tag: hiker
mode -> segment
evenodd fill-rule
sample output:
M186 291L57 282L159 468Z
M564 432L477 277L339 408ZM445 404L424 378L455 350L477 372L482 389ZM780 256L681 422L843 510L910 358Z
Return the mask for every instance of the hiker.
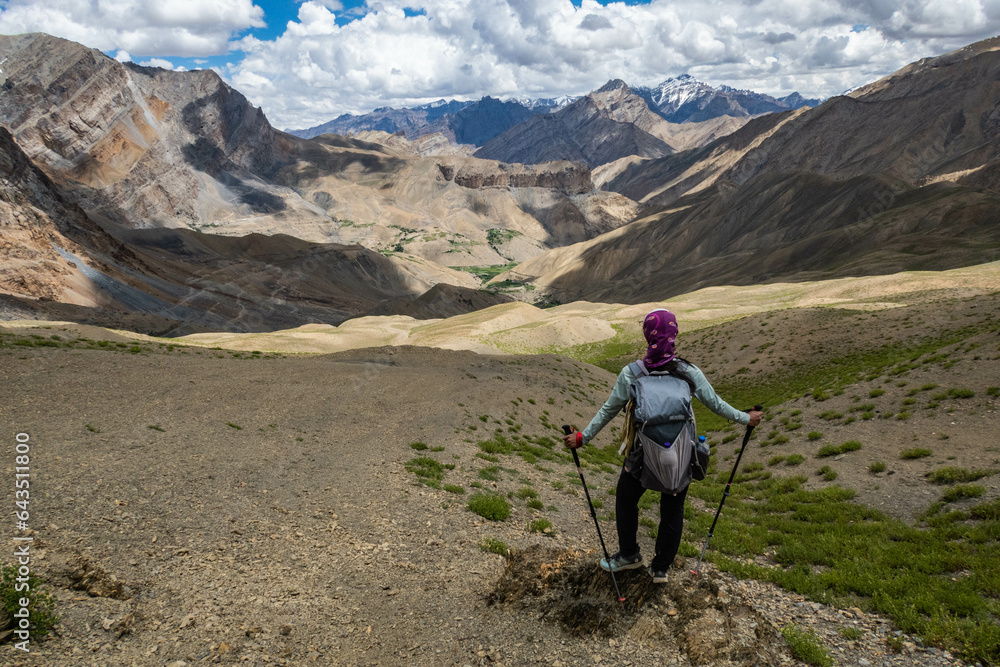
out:
M758 426L762 415L759 411L744 412L737 410L719 398L701 370L693 364L675 356L675 340L678 330L677 318L667 309L655 309L646 316L643 323L643 332L648 345L642 364L649 372L666 372L685 380L691 389L691 393L714 413L744 425ZM627 457L621 471L616 490L616 524L619 541L619 551L608 560L602 557L600 564L603 569L614 572L642 567L642 558L636 537L638 528L638 502L646 490L627 468L630 462ZM674 559L680 543L683 525L683 511L687 490L687 486L675 494L661 493L660 520L656 544L656 553L649 566L654 583L666 583L667 571ZM570 448L577 448L591 441L622 409L630 399L630 389L636 380L635 365L630 363L621 370L611 395L584 431L570 433L564 437L564 444Z

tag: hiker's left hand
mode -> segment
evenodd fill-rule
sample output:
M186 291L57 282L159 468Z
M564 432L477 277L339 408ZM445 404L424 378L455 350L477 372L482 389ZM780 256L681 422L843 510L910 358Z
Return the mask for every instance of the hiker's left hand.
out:
M752 427L756 427L760 424L762 417L762 412L754 410L751 410L749 413L750 419L748 425Z

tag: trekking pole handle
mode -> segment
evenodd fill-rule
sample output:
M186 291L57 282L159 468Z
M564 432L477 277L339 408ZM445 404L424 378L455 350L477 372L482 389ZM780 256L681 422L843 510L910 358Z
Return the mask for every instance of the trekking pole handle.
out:
M580 469L580 463L578 455L576 448L571 448L571 452L572 454L577 468ZM565 435L571 435L575 430L572 426L568 425L563 425L562 428Z

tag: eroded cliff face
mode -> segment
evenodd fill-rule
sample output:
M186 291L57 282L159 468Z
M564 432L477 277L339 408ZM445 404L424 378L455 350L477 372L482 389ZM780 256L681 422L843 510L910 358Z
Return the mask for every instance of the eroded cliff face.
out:
M0 108L0 123L8 127L23 150L55 180L64 184L86 210L122 220L131 226L195 226L216 223L235 216L289 209L292 194L267 183L266 179L289 154L263 114L210 70L180 73L119 63L79 44L40 34L0 37L0 57L6 58Z
M141 268L141 263L133 252L116 241L90 220L82 210L62 197L48 178L36 168L20 149L6 129L0 127L0 258L0 290L15 295L94 307L110 305L114 300L96 287L84 272L88 267L73 257L86 257L100 270L117 274L116 278L124 278L120 272L110 268L99 257L105 257L128 269Z

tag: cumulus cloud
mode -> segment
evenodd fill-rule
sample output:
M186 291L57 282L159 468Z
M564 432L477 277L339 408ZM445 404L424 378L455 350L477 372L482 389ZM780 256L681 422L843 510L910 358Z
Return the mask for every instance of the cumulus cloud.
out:
M760 33L760 38L764 43L771 44L779 44L790 41L794 41L796 37L793 33L785 32L778 34L772 31L769 31L765 33Z
M228 53L233 35L252 27L264 27L264 11L250 0L116 0L102 2L82 2L78 0L8 0L0 5L0 33L9 34L44 32L106 51L119 50L146 56L172 56L185 57L215 55Z
M594 31L611 28L613 27L610 21L607 17L594 14L587 14L579 24L582 29Z

